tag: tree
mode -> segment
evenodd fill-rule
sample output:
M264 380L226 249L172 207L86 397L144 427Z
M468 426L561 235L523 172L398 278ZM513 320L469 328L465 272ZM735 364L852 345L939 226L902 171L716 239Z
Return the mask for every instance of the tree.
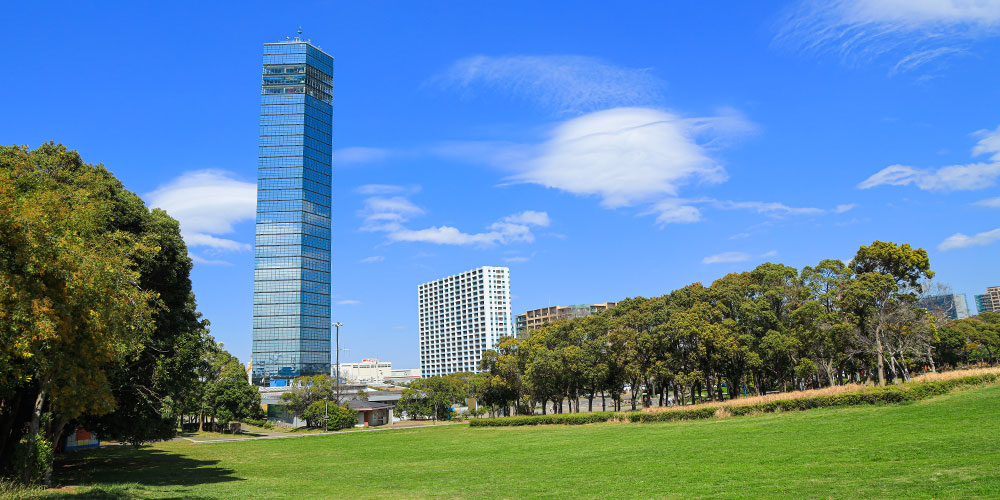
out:
M77 153L49 143L32 152L20 147L0 147L0 278L0 409L0 473L10 473L11 459L23 436L26 422L29 435L46 434L42 442L55 443L68 422L88 415L97 416L113 412L117 407L111 378L115 367L136 358L150 338L155 312L162 306L155 292L141 287L141 263L158 251L151 239L114 228L115 207L104 189L110 176L103 167L84 164ZM42 412L51 413L51 425L41 428ZM41 442L33 437L28 443Z
M257 389L249 383L243 365L235 358L231 358L224 366L218 378L211 386L208 392L208 400L209 414L214 418L225 428L230 422L251 419L258 419L263 417L263 413L260 403L260 395Z
M397 414L401 415L404 412L414 418L425 417L431 417L435 419L449 419L452 413L451 409L455 403L461 402L465 395L465 391L460 379L450 376L437 376L413 381L407 389L403 391L396 408Z
M927 252L922 249L912 249L909 244L896 245L890 242L875 241L872 245L860 247L855 257L849 265L856 277L845 293L859 319L860 338L873 349L877 364L879 386L886 384L885 368L887 345L903 339L897 336L890 338L891 333L901 333L905 330L890 325L894 314L902 308L912 304L921 278L933 278L934 273L930 268Z
M335 405L340 403L337 397L337 388L333 378L325 374L296 378L293 383L293 389L283 394L282 399L289 411L305 419L308 427L314 427L320 423L314 419L307 416L306 411L311 405L317 402L327 402L332 401Z

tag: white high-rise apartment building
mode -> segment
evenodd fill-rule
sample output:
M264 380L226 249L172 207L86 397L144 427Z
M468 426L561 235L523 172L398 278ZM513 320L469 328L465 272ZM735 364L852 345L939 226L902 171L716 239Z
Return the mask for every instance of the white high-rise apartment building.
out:
M501 337L514 335L511 314L509 268L485 266L418 286L420 361L421 377L429 377L454 373L477 371L483 351L495 348Z

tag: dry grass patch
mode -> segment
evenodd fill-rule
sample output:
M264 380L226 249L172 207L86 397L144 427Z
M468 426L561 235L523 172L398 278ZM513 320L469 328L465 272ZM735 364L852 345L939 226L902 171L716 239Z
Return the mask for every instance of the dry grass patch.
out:
M827 396L852 393L868 388L874 387L874 384L848 384L802 391L794 391L718 401L709 401L691 405L648 408L641 410L642 412L653 413L676 411L682 411L710 407L742 406L755 404L820 396ZM985 367L924 374L912 378L910 382L901 385L905 385L913 383L951 380L969 376L992 374L1000 375L1000 367Z

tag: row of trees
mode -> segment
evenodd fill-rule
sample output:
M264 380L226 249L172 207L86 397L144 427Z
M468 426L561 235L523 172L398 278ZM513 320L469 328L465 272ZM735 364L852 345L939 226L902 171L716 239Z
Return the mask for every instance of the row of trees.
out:
M31 152L26 147L0 147L0 474L30 480L50 466L51 449L64 433L81 424L104 438L134 443L174 437L180 414L207 414L222 421L252 410L252 399L242 366L210 338L207 321L198 314L189 276L192 265L177 222L162 210L149 210L138 196L127 190L103 165L86 164L76 152L50 142Z
M951 324L916 305L923 281L933 277L926 250L879 241L861 247L849 265L834 259L801 269L767 262L748 272L729 274L706 287L696 283L660 297L626 299L610 310L592 316L548 324L521 340L507 339L483 357L474 385L479 402L503 413L532 413L536 404L551 401L558 412L582 398L591 409L595 398L610 397L619 411L624 397L631 394L631 408L644 405L694 402L702 398L719 399L872 380L881 385L909 378L912 372L935 369L937 365L977 361L995 362L1000 349L993 316Z

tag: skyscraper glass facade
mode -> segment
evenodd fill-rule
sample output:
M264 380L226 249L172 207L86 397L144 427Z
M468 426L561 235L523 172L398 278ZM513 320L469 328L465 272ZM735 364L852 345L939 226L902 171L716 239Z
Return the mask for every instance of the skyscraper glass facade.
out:
M329 373L331 361L330 312L330 227L333 58L308 42L297 39L264 45L260 123L254 281L252 367L253 383L259 385L285 385L289 379L301 376Z

